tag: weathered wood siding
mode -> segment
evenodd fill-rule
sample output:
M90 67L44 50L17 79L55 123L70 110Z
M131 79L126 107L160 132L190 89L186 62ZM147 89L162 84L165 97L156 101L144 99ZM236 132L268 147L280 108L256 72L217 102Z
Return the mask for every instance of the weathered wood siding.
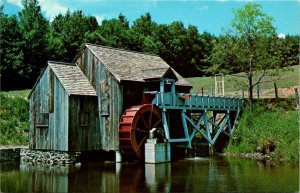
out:
M101 149L101 142L99 119L97 115L97 97L89 96L70 96L69 104L69 151L84 151L97 150Z
M122 106L123 102L122 93L122 86L115 80L113 76L90 50L85 49L76 61L79 66L96 91L98 96L97 113L99 119L99 123L98 121L100 131L101 141L100 141L102 149L107 151L112 150L119 150L118 134L119 120L122 114Z
M46 147L46 140L48 136L48 120L46 120L48 116L49 110L48 104L49 94L48 95L49 89L49 83L48 85L49 77L49 67L47 67L44 72L35 88L32 92L30 99L30 119L29 142L29 147L32 149L45 149Z
M54 75L54 108L53 113L50 113L49 121L50 129L49 127L50 133L50 139L52 139L50 142L50 148L54 150L57 150L68 151L68 122L69 98L67 93L57 78Z
M68 151L68 144L67 142L68 136L68 107L68 96L66 92L62 86L59 81L49 67L47 67L39 80L30 97L30 140L29 145L31 149L58 150Z

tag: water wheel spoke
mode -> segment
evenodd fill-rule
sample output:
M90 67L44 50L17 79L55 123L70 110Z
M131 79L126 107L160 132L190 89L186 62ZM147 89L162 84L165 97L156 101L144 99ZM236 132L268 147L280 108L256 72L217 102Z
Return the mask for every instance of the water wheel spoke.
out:
M150 128L147 123L145 119L141 113L140 112L140 116L141 118L143 123L147 130L150 130Z
M150 114L148 122L148 128L152 129L150 128L152 128L152 124L151 126L152 122L153 109L153 105L150 112Z
M136 129L133 128L132 130L144 133L148 133L150 131L139 129L141 128L134 128Z
M138 151L145 142L148 137L148 135L145 135L141 141L140 141L136 150L136 153Z
M162 119L159 119L153 126L153 128L155 128L161 123Z
M162 123L161 116L161 112L151 104L142 104L144 105L136 106L128 108L122 116L122 119L127 117L129 124L119 124L119 135L120 149L126 154L130 157L132 154L132 149L134 153L135 151L136 158L144 159L144 145L146 141L149 136L149 131L154 127L152 126L159 127ZM127 111L128 112L130 111L133 116L128 119ZM127 140L125 144L123 138L130 139L130 141ZM129 131L124 134L124 130Z

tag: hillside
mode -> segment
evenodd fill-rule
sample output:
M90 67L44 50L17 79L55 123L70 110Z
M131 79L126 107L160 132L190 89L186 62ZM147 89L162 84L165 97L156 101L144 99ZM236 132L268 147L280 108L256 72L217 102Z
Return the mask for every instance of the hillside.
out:
M249 156L251 158L261 159L261 157L264 157L271 161L287 161L295 164L299 163L299 113L295 108L295 100L291 99L269 99L265 100L259 100L255 101L254 112L250 113L249 107L247 104L239 121L238 126L233 134L225 151L228 154L239 155L243 157Z
M27 96L30 90L22 90L20 91L0 92L0 123L1 127L0 128L0 145L26 145L28 142L29 120L29 106L27 100Z
M277 86L278 90L278 94L280 98L285 98L289 97L294 94L294 87L299 89L300 85L299 81L300 71L300 65L295 66L291 67L292 71L287 71L281 72L276 81ZM224 79L225 95L228 96L242 97L242 89L240 84L246 84L246 79L241 77L242 73L238 73L240 74L226 75ZM201 88L203 88L205 95L211 95L211 92L214 87L215 81L215 77L196 77L194 78L187 78L188 82L193 85L192 93L196 93L201 94ZM275 98L274 83L274 78L270 77L271 76L267 76L261 81L264 82L259 85L260 93L260 98ZM255 87L254 93L254 97L257 97L257 88ZM245 93L244 91L244 96L247 97L247 90L244 86ZM217 80L221 79L219 76Z

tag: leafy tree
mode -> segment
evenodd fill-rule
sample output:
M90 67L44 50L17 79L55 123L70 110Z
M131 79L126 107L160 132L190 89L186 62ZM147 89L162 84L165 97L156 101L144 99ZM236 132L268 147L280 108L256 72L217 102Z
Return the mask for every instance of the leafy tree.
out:
M48 21L44 17L41 12L41 10L37 0L22 0L23 8L21 12L19 12L18 32L21 34L22 45L19 46L23 51L24 55L23 64L24 68L19 70L25 76L29 78L27 84L32 86L36 79L39 75L41 70L46 63L47 59L47 55L46 50L47 43L46 36L48 28Z
M69 62L71 62L82 47L85 41L93 39L99 35L94 31L98 28L98 24L96 18L92 16L87 16L81 11L75 11L71 13L68 9L65 15L60 14L55 17L51 23L49 32L47 35L49 44L48 48L50 59L59 60Z
M202 75L212 75L212 74L209 70L209 69L211 66L210 62L209 61L210 56L211 56L214 44L217 42L218 38L214 36L207 32L202 33L204 34L200 34L201 45L201 49L200 51L202 55L201 59L200 57L201 62L196 64L195 67L201 74Z
M282 55L282 57L281 66L284 67L296 65L300 64L299 63L299 36L296 36L288 35L284 38L279 38L277 37L276 41L278 49Z
M132 37L132 41L134 42L136 51L146 52L156 54L158 54L158 44L157 39L155 36L155 32L157 27L156 23L152 21L152 18L149 12L134 21L130 31L131 31Z
M274 52L277 48L273 40L276 36L275 29L272 25L273 19L260 10L261 6L255 3L249 3L242 8L234 11L234 18L227 34L221 37L214 47L211 57L211 61L213 65L212 71L217 72L215 71L226 73L233 72L237 70L245 72L244 76L247 80L250 106L251 112L253 109L253 87L259 83L262 79L268 73L270 69L280 69L280 54Z
M18 25L17 17L15 15L9 16L3 13L3 5L0 8L0 43L1 47L0 51L1 57L0 56L1 62L0 68L1 74L1 90L9 90L18 88L19 83L26 74L27 70L26 71L26 66L23 65L24 54L20 46L22 43L20 39L21 34L19 32L17 27Z
M107 46L112 46L110 47L129 49L134 50L136 49L132 49L133 44L132 39L132 35L130 34L129 27L129 23L124 15L120 14L118 19L103 20L101 25L97 31L99 34L103 39L103 44Z
M132 29L139 34L143 35L144 36L152 36L154 29L156 25L157 24L152 21L152 18L149 12L147 13L134 21L133 24Z
M175 21L168 25L158 25L155 35L156 36L155 41L158 42L157 45L159 51L159 55L177 71L181 73L182 75L187 77L190 76L200 76L202 72L195 67L197 66L201 66L201 61L203 58L203 54L201 50L203 46L200 36L196 27L191 25L185 28L182 22Z

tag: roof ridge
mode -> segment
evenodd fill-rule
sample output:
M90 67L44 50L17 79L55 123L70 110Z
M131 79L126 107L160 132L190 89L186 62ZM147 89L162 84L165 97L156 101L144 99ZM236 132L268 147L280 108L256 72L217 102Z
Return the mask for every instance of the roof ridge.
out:
M122 51L126 52L139 54L152 56L161 57L155 54L144 52L134 51L120 48L116 48L107 46L94 44L90 43L86 43L85 45L89 45L99 47L105 48L113 50Z
M170 68L171 67L159 67L157 68L151 68L145 69L141 69L141 71L155 70L161 70L166 69L166 70Z
M48 63L57 64L63 65L76 66L76 64L67 62L53 61L49 60Z

